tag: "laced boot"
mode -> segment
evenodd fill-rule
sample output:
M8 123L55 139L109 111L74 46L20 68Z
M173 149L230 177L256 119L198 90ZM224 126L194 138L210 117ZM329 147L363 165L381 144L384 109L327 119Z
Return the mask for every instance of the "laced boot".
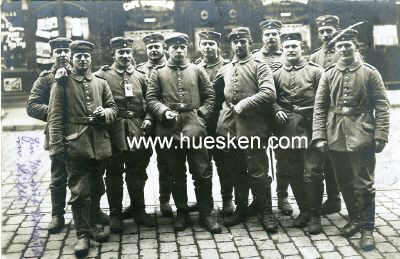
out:
M309 234L313 235L320 234L322 232L321 219L320 217L312 216L308 224L308 230Z
M134 217L134 213L133 208L130 204L129 206L123 209L122 212L122 219L129 219Z
M228 199L230 200L223 201L223 203L222 212L224 216L229 216L233 214L235 210L235 207L232 201L232 199Z
M117 234L122 233L123 227L123 222L121 218L122 217L115 216L111 216L110 223L110 229L111 233Z
M214 234L220 234L221 232L221 227L219 223L213 218L212 217L207 215L208 216L200 216L199 219L200 226L201 226L211 233Z
M373 231L367 230L362 230L361 233L360 248L364 251L371 251L375 249L375 242L373 234Z
M230 216L224 218L224 225L227 227L232 227L237 225L243 222L245 222L246 219L248 214L246 208L243 208L237 207L233 214Z
M322 215L327 215L340 212L341 208L341 202L340 198L329 198L322 204L321 211Z
M300 214L294 219L293 226L297 228L303 228L307 226L307 224L310 220L310 214L307 212L300 212Z
M174 226L173 226L175 231L183 231L187 228L188 222L188 213L185 211L181 211L183 210L178 209L177 216L174 220Z
M277 233L279 226L279 224L276 219L273 213L272 208L268 207L266 207L263 212L259 214L259 217L267 233Z
M292 215L293 211L293 209L290 203L289 202L287 197L279 197L278 195L278 208L283 215L288 216Z
M75 246L74 252L76 256L76 257L81 258L87 256L89 251L90 245L90 240L88 236L86 235L80 235L82 236L78 236L78 241Z
M140 212L136 213L135 212L134 219L136 224L139 225L147 227L154 227L156 226L156 222L154 218L145 212L145 210L141 210Z
M53 216L51 221L48 226L48 233L51 234L55 234L60 232L63 228L65 224L65 221L64 216Z
M163 216L166 217L173 217L173 212L172 208L169 203L170 202L164 202L160 203L160 210Z

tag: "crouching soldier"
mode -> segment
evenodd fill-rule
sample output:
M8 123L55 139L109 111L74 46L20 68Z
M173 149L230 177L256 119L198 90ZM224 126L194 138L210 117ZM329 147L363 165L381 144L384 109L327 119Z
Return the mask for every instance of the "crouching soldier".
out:
M361 229L361 235L360 248L366 251L373 250L375 246L373 234L375 219L375 190L374 185L375 153L380 153L388 140L389 122L389 103L385 88L380 74L374 67L361 61L357 56L358 43L357 38L358 31L351 29L345 29L333 38L336 51L340 55L337 63L326 68L321 78L316 96L313 125L313 141L322 152L327 150L331 159L337 181L350 217L350 222L340 230L343 236L350 237Z
M162 149L159 155L163 155L169 169L173 174L173 182L172 193L177 209L177 216L174 227L176 231L183 231L187 226L188 216L187 212L186 177L186 159L188 163L190 172L193 176L196 196L199 209L200 225L212 233L220 233L221 229L219 224L210 216L213 207L212 186L212 174L209 168L209 158L207 150L204 146L195 149L186 145L180 145L184 136L197 141L206 136L206 127L205 120L213 110L215 97L208 75L204 69L189 62L187 58L188 36L182 33L174 33L165 39L170 57L165 65L157 67L150 77L148 84L148 90L146 98L149 112L156 118L156 136L169 138L173 138L176 149ZM190 141L189 145L194 143Z
M68 186L71 192L71 197L68 203L71 207L78 240L75 250L77 256L86 256L89 248L89 238L91 237L100 242L108 240L108 235L98 230L91 218L91 193L97 191L92 186L92 182L102 178L103 170L97 170L103 161L111 156L111 147L110 138L107 127L115 118L117 110L110 88L105 80L91 73L91 53L94 48L92 43L85 41L74 41L70 45L73 63L72 72L61 68L55 74L56 83L52 88L50 100L49 127L50 140L49 144L50 154L55 159L66 162L66 167L68 175Z
M151 116L146 117L144 97L146 93L145 74L136 70L133 65L133 39L126 37L114 37L110 42L114 63L110 66L103 66L96 74L105 79L111 88L112 94L118 108L118 112L117 117L110 127L110 132L113 156L107 164L106 179L107 194L110 207L110 229L112 233L122 233L122 226L123 173L125 172L125 179L131 202L131 206L136 224L151 227L155 227L155 220L145 213L145 206L144 189L147 178L146 169L150 161L152 150L137 146L129 146L129 141L143 137L151 125Z
M300 210L300 214L294 221L294 226L300 228L304 227L308 224L310 234L317 234L321 232L321 208L323 192L323 176L322 171L323 155L319 150L311 146L312 124L313 106L318 85L323 69L318 65L314 63L305 61L302 55L302 39L300 33L290 33L281 35L283 55L281 67L274 71L274 78L277 94L277 101L273 105L276 123L275 129L278 137L290 140L288 144L280 140L281 146L289 146L285 149L281 148L276 149L278 171L288 176L288 180ZM293 141L297 138L297 142Z

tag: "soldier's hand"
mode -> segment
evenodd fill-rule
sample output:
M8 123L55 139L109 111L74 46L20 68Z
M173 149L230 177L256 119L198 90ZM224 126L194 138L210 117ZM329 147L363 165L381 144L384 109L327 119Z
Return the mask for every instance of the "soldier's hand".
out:
M147 131L152 126L152 122L151 121L146 119L146 120L143 121L141 127L141 128L143 131Z
M277 113L276 111L275 118L276 122L282 124L282 125L287 123L287 120L288 118L285 112L283 111L278 111Z
M98 107L94 110L93 115L98 118L102 118L105 117L105 109L101 106Z
M68 71L65 67L61 67L58 69L57 70L55 74L55 80L59 82L61 82L65 80L68 76Z
M377 139L375 140L374 141L375 153L379 153L382 152L386 144L386 142L382 140Z
M179 115L175 112L176 111L168 110L165 112L165 116L167 120L177 119L177 115Z
M316 145L316 147L319 151L325 153L323 152L327 152L328 148L328 144L326 140L319 140L316 143L315 147Z
M240 100L240 102L233 106L235 113L240 114L242 113L243 109L243 104Z

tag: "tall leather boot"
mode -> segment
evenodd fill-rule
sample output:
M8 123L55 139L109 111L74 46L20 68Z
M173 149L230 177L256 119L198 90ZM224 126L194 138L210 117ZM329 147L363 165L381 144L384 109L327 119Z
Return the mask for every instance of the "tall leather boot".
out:
M340 234L345 237L351 237L361 229L362 224L361 224L359 204L356 199L357 199L355 194L353 190L351 189L343 189L342 191L342 195L347 209L350 220L341 230L340 228Z
M216 219L211 216L211 212L213 208L212 186L211 177L204 179L197 179L195 180L197 187L195 190L196 198L198 202L199 212L199 221L200 225L212 234L216 234L221 233L221 228L220 224L216 220Z
M288 200L288 192L289 182L286 175L283 175L279 176L277 172L277 188L278 208L282 214L288 216L292 215L293 211L293 209L291 205Z
M133 206L133 211L135 223L138 225L149 227L154 227L156 226L156 222L154 218L147 214L145 210L145 202L144 191L145 181L139 182L138 181L134 183L128 183L127 182L129 195L133 204L130 205Z
M248 214L247 210L248 204L248 200L249 188L247 184L248 183L243 183L240 185L235 187L235 198L236 208L233 214L230 216L224 218L224 225L227 227L232 227L237 225L243 222L247 219Z
M375 192L364 191L359 193L357 191L356 194L358 197L358 202L360 205L360 220L362 225L361 228L361 233L360 248L364 251L371 251L375 249L375 241L373 236L373 232L375 223Z
M62 187L60 188L51 190L52 213L52 219L48 226L48 232L51 234L59 233L61 231L65 224L64 213L65 215L66 195L66 187Z
M91 209L90 216L91 214L91 219L95 224L108 225L110 224L110 217L105 213L101 210L100 206L100 202L101 196L99 197L96 195L91 195Z
M306 182L306 186L307 198L309 204L310 216L310 221L308 225L308 232L313 235L321 233L322 229L321 222L321 207L323 196L323 183L321 182Z
M79 258L84 257L88 254L90 246L90 238L89 240L90 232L90 225L85 223L83 216L83 209L81 206L73 205L71 207L74 223L78 240L78 241L75 246L74 252L77 257Z
M106 190L110 211L110 231L113 233L121 233L123 228L122 215L123 188L122 179L122 174L120 179L116 179L109 176L107 171L106 184L107 188ZM117 184L116 181L121 181L120 184Z
M300 211L300 214L295 219L293 223L294 227L300 228L304 228L306 226L310 219L310 212L308 204L305 186L305 183L303 179L303 175L301 174L294 174L296 175L291 175L289 179L290 185Z
M334 173L331 160L330 161L329 156L326 156L324 160L324 172L326 187L327 199L322 205L322 212L321 210L322 215L327 215L340 212L341 208L341 202L339 189Z
M161 156L158 150L157 151L157 165L159 172L159 194L160 208L161 212L164 217L172 217L173 213L172 208L169 203L172 191L171 190L171 189L173 182L172 176L170 172L169 173L168 165L163 161Z

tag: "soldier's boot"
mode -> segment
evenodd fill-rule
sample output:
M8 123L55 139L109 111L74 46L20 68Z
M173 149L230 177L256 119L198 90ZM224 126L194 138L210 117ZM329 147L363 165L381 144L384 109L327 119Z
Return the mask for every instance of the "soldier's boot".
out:
M64 213L65 213L66 197L66 187L64 188L55 189L51 190L52 214L52 219L48 226L48 230L49 234L53 234L58 233L62 230L65 224Z
M297 228L302 228L306 227L310 220L310 213L308 212L300 212L300 214L295 218L293 222L293 226Z
M143 209L139 211L135 211L134 219L136 224L147 227L154 227L156 226L156 222L155 218L146 213L144 209Z
M266 177L251 178L249 183L251 188L256 196L256 205L258 209L257 215L259 219L262 223L265 229L269 233L277 233L279 225L276 220L272 210L272 204L271 187L269 182Z
M247 219L248 215L247 206L248 208L248 198L249 188L246 184L239 186L235 186L235 197L236 209L232 215L224 218L224 225L227 227L232 227L237 225L243 222Z
M232 183L229 178L228 180L227 178L227 174L225 173L224 175L223 170L224 169L220 168L217 169L223 172L219 172L219 176L221 188L222 204L222 214L225 216L229 216L233 214L235 210L235 208L232 200L233 198L233 188Z
M133 203L131 199L131 204L127 207L122 210L122 219L129 219L134 217L134 210L132 205Z
M357 233L361 228L362 224L361 223L359 207L360 207L357 201L356 202L356 197L353 191L351 190L342 190L342 195L345 202L346 206L349 216L350 221L342 228L340 230L340 234L345 237L350 237Z
M223 200L222 214L225 216L229 216L233 214L235 210L235 206L234 205L232 199L228 199L230 200ZM246 212L247 214L247 209Z
M212 234L216 234L221 233L221 227L219 223L211 215L212 210L214 205L212 194L212 181L211 177L209 178L203 178L195 180L195 187L196 200L198 201L199 215L199 221L200 225Z
M210 215L203 215L203 214L199 216L199 220L200 226L201 226L211 233L214 234L220 234L221 232L221 227L219 223L217 222L215 218L214 218Z
M166 217L171 217L173 216L173 212L172 208L169 203L170 202L160 202L160 210L163 216Z
M101 197L93 197L92 195L91 207L91 211L90 213L92 221L96 224L107 225L111 224L110 223L110 217L105 213L101 210L100 205L100 201Z
M111 216L110 219L110 232L116 234L122 233L123 227L123 221L121 217L122 216Z
M327 215L340 212L341 208L341 202L339 189L335 178L334 173L331 162L328 157L324 162L325 174L325 179L326 187L327 199L322 205L322 209L321 211L322 215Z
M156 226L156 222L154 218L146 213L145 208L145 199L144 195L145 179L144 181L140 181L142 182L137 181L133 183L128 183L127 182L129 195L132 201L131 206L131 208L133 204L133 216L136 224L139 225L149 227L154 227Z
M84 207L86 208L82 208L82 216L84 223L85 224L89 225L89 229L90 229L89 233L89 237L93 238L96 242L100 242L100 243L108 241L109 237L109 233L106 232L96 226L96 221L93 221L93 217L91 217L91 215L92 207Z
M183 210L182 210L178 208L177 212L177 216L174 220L174 224L173 227L175 231L180 232L178 231L183 231L187 228L188 224L188 218L189 216L187 211Z
M321 219L321 205L323 197L323 183L321 182L306 182L306 185L307 199L309 203L310 213L310 220L308 224L308 230L309 234L313 235L318 234L322 232Z
M375 223L375 192L368 192L364 190L362 191L356 192L356 196L358 196L357 200L359 204L360 208L360 216L362 224L361 233L360 248L364 251L371 251L375 249L375 241L373 236L373 232Z
M300 211L300 214L294 219L293 226L299 228L303 228L306 226L310 219L310 210L308 202L307 194L306 190L305 185L306 184L303 178L303 174L301 173L302 174L297 174L291 175L290 180L289 178L290 185Z
M375 249L375 242L373 234L373 231L369 230L362 230L361 233L360 247L362 250L367 252Z
M277 192L278 204L278 208L280 211L282 215L288 216L292 215L293 211L293 209L291 205L288 200L288 189L289 185L288 180L284 177L277 177Z
M78 236L78 241L75 246L74 252L76 257L81 258L85 257L88 255L90 246L90 241L89 236L84 234L85 235Z
M254 194L253 190L251 190L253 199L251 203L249 204L247 209L248 217L256 216L258 211L256 199L256 195Z

